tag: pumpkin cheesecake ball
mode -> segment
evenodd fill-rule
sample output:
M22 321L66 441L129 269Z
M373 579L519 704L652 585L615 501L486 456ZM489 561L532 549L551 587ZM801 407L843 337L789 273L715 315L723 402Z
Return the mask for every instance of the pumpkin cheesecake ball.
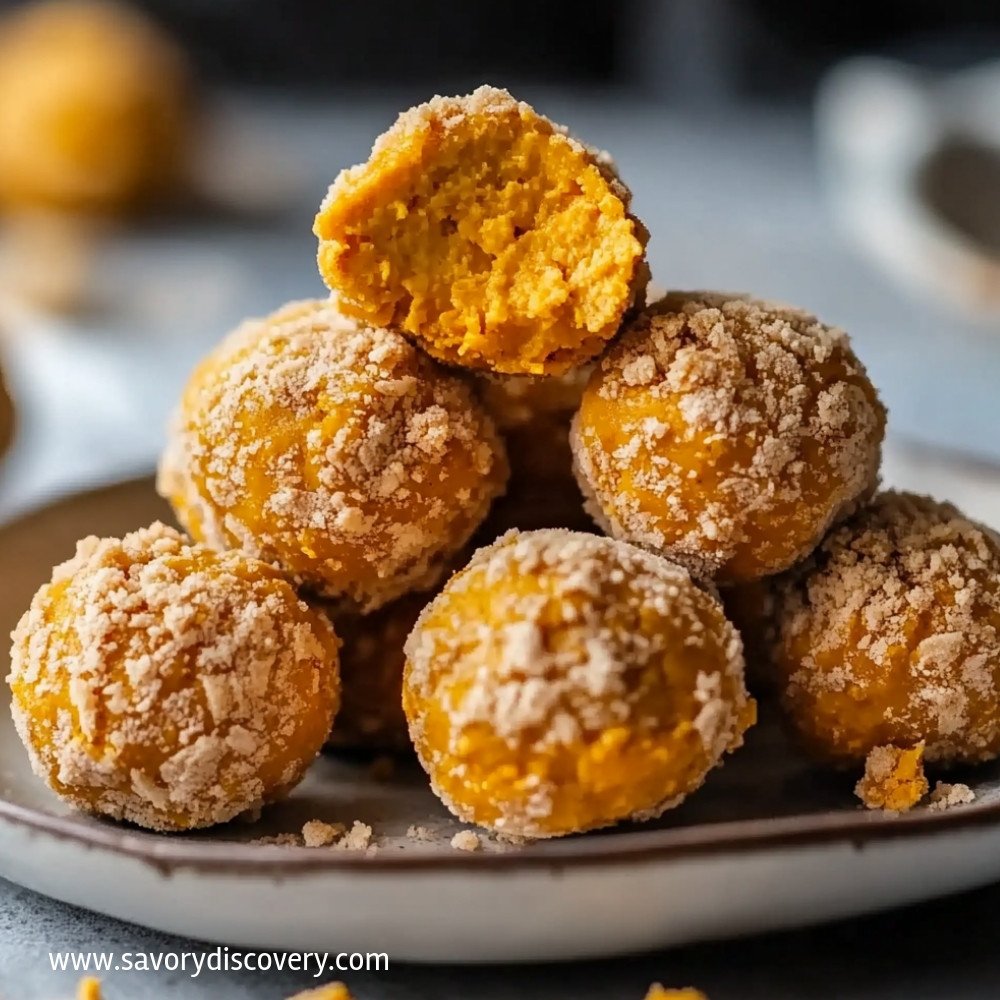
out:
M887 492L826 538L809 560L775 584L777 636L774 659L786 715L803 745L820 759L843 765L861 762L876 747L912 748L922 744L928 763L972 763L992 759L1000 753L1000 542L994 532L964 517L955 507L912 494Z
M402 703L402 682L405 659L404 644L419 615L433 595L426 593L412 593L368 614L345 612L334 613L332 619L336 630L342 641L340 660L342 687L342 704L327 745L332 748L359 749L392 752L410 751L411 745Z
M614 173L607 156L584 147L561 128L503 90L483 86L466 97L438 98L405 112L375 144L367 163L340 172L314 221L321 275L350 311L370 324L401 329L437 358L457 365L521 374L560 373L598 354L642 293L649 275L644 262L646 231L629 213L630 194Z
M561 530L513 533L477 553L423 612L408 640L403 702L415 746L435 792L457 817L514 837L553 837L658 815L698 788L726 752L737 747L754 716L754 704L744 689L742 645L715 598L694 584L686 571L656 555L608 538Z
M476 379L480 397L506 442L511 470L507 491L494 504L488 517L475 537L482 544L488 544L510 529L533 530L559 527L585 531L593 530L593 523L585 508L582 494L573 474L569 435L570 425L591 369L585 366L560 376L548 377L486 375Z
M593 365L583 365L556 376L538 376L482 374L475 379L479 393L487 410L493 418L498 428L503 432L528 428L546 420L568 425L573 415L579 407L583 392L593 372Z
M411 590L430 587L441 574L446 559L465 544L506 482L507 469L503 446L490 420L464 381L444 371L397 333L356 323L342 315L331 300L290 303L267 318L245 322L196 369L185 391L160 468L159 487L193 537L218 549L237 548L278 566L305 589L358 610L371 610Z
M87 538L78 544L75 557L54 570L51 582L41 587L14 632L11 660L12 715L36 773L62 798L83 811L164 831L188 830L218 824L281 797L297 784L324 742L339 701L337 638L328 621L299 600L290 584L273 568L236 552L217 554L158 522L119 539Z
M187 69L181 54L156 26L127 6L101 0L53 0L23 6L0 20L0 203L8 207L119 213L170 192L182 178L191 142L191 112Z
M744 582L782 571L810 552L830 526L849 514L875 488L885 423L885 411L844 333L796 309L713 293L671 293L630 324L602 360L584 392L572 435L577 472L596 520L611 534L667 555L698 576L722 583Z
M751 692L758 696L773 691L774 684L773 671L770 666L773 647L774 626L773 621L775 600L772 590L774 578L765 578L719 589L719 596L727 617L740 634L744 649L747 680Z

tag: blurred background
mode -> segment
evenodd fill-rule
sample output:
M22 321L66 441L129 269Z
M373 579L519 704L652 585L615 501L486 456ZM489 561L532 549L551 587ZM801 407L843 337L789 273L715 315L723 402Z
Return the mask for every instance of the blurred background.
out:
M983 461L1000 460L1000 199L1000 5L990 0L868 0L862 11L836 0L625 0L615 4L568 0L475 4L459 0L382 0L345 4L305 0L150 0L130 7L61 0L30 4L0 3L0 365L14 407L13 445L0 470L0 518L59 492L148 470L156 459L170 410L193 363L242 317L267 313L288 299L322 294L310 224L327 186L341 168L359 161L399 110L439 92L462 93L483 82L505 85L590 143L611 150L650 231L651 270L658 285L743 291L799 304L848 329L890 407L894 439L958 450ZM0 444L11 421L0 404Z

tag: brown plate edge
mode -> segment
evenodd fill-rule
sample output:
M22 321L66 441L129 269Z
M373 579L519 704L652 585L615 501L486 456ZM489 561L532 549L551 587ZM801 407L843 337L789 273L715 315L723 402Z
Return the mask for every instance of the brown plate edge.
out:
M539 842L497 853L355 854L294 847L269 848L240 842L171 843L170 835L96 825L87 827L71 817L58 816L0 799L0 821L87 848L109 851L150 865L167 874L184 869L222 875L252 874L282 877L332 872L466 871L470 869L499 873L541 868L558 871L568 867L620 865L750 853L774 849L848 845L857 851L884 841L945 834L992 826L1000 827L1000 801L978 806L971 805L940 811L888 816L859 811L767 819L745 820L670 829L589 835ZM278 858L271 850L283 852Z

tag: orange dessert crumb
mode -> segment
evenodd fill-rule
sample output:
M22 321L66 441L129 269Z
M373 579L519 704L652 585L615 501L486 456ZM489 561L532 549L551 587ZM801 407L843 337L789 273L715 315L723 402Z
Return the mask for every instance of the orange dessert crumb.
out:
M560 529L519 534L515 531L477 553L425 609L408 640L403 700L415 747L437 795L459 818L504 834L534 838L551 837L658 815L698 788L727 751L739 746L756 708L744 690L742 645L715 598L692 581L686 571L656 555L615 540Z
M77 1000L102 1000L101 980L91 977L84 977L78 984L76 994Z
M708 1000L705 994L698 990L690 987L678 989L668 989L659 984L653 984L650 988L646 996L645 1000Z
M772 661L785 712L803 745L819 758L848 766L863 760L873 748L888 745L907 748L923 742L927 762L982 762L1000 755L1000 542L994 532L966 518L954 506L911 494L885 492L845 524L832 531L809 559L774 582L776 641Z
M596 521L610 534L669 556L696 575L726 583L746 582L784 570L811 551L831 525L848 515L875 488L885 421L884 410L845 334L796 309L716 293L680 292L668 295L629 324L601 360L583 394L571 437L578 476Z
M506 91L484 86L466 97L438 98L405 112L374 145L369 162L340 172L315 219L320 273L329 286L344 298L345 307L367 323L401 329L437 358L455 364L517 374L558 374L598 354L644 289L648 274L644 261L646 232L629 213L630 193L614 174L607 156L588 149Z
M327 619L300 601L290 584L272 567L236 552L218 554L159 523L117 539L87 538L78 544L75 557L54 570L51 582L40 588L13 634L10 676L12 716L35 771L61 797L82 810L162 831L193 829L222 823L284 795L298 783L324 742L339 701L337 638Z
M352 996L345 984L338 982L325 985L318 988L301 992L288 999L290 1000L352 1000Z
M879 809L896 812L903 812L912 808L927 794L929 787L923 768L924 744L920 743L910 749L891 746L875 746L866 757L864 775L856 785L855 793L867 809Z
M290 303L266 319L246 322L197 368L186 389L160 467L158 487L192 535L218 549L237 548L277 565L306 589L360 611L372 610L407 592L431 586L443 572L446 560L466 543L507 480L503 443L467 383L446 372L395 332L361 326L343 316L331 301Z

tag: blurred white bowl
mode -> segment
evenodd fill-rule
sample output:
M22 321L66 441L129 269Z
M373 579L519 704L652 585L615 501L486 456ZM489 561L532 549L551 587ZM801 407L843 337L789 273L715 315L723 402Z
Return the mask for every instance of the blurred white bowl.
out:
M838 221L874 262L921 295L947 300L975 320L996 328L1000 312L1000 241L990 246L948 220L927 195L927 169L952 143L960 143L974 154L977 149L1000 164L1000 61L986 64L942 80L893 62L865 58L843 63L828 76L818 94L817 111L820 168ZM994 213L1000 213L1000 168L991 197ZM970 203L967 209L974 213L981 207ZM970 191L962 197L977 197Z

